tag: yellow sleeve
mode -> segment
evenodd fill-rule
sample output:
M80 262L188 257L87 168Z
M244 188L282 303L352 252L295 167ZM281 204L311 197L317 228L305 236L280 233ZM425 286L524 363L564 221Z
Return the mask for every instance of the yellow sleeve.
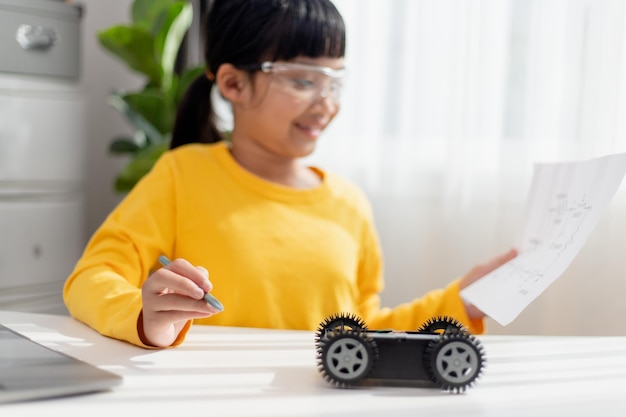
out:
M171 256L174 228L175 193L172 170L166 159L162 157L152 169L111 213L91 238L64 286L64 301L71 315L104 335L142 346L137 327L137 322L142 309L141 286L154 268L159 255Z

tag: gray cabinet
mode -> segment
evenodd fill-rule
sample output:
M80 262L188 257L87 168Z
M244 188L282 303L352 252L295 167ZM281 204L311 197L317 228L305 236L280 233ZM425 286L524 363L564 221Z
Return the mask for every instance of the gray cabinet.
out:
M57 0L0 0L0 309L45 312L63 312L62 291L63 283L84 247L84 205L83 196L85 161L84 99L79 85L80 69L80 27L82 11L79 5Z

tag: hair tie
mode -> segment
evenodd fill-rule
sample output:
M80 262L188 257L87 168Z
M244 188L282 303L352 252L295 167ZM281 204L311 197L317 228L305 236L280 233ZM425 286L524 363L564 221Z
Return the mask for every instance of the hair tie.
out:
M207 68L205 71L205 75L208 80L212 82L215 80L215 75L211 70Z

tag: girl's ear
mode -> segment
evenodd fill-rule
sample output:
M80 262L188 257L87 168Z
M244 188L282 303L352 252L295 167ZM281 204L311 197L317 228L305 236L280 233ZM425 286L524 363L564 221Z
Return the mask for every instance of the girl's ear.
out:
M219 66L217 73L215 76L215 82L221 94L224 98L232 103L237 103L241 98L245 86L249 81L247 72L238 69L231 64L226 63Z

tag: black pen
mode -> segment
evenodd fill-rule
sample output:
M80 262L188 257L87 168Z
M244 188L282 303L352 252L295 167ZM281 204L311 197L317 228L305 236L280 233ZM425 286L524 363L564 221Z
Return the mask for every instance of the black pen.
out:
M220 311L224 310L222 303L209 293L205 293L204 298L205 301L210 305L216 309ZM168 265L171 261L165 256L161 255L158 259L160 263L164 266Z

